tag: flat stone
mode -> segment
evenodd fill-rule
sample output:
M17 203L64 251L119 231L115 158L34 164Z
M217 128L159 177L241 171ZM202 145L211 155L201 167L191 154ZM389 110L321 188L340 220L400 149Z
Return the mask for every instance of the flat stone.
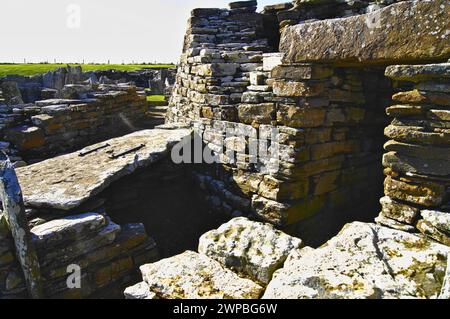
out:
M422 104L434 104L444 106L448 106L450 103L450 94L438 92L432 92L420 91L416 89L411 91L401 92L394 94L392 98L395 101L401 103Z
M440 176L445 176L450 175L450 166L448 160L423 159L415 157L408 156L394 152L390 152L383 155L383 166L392 168L395 171L405 173L412 173L429 175Z
M167 154L173 145L191 134L191 130L185 129L166 130L157 129L139 131L128 135L99 143L88 147L92 149L109 144L109 146L84 156L79 156L79 152L68 154L25 167L17 169L17 174L23 193L25 204L30 207L42 207L69 210L76 208L90 198L101 192L113 182L132 173L138 168L148 166ZM116 154L137 146L145 145L140 149L115 159L110 157L112 151Z
M450 133L446 132L427 132L424 128L420 127L407 126L389 125L385 130L385 136L391 139L402 142L409 143L425 144L438 145L450 145Z
M317 96L324 92L325 88L325 84L318 82L319 83L298 82L290 81L292 82L280 81L275 81L273 85L273 92L276 96L285 97Z
M81 215L71 216L59 219L53 220L44 224L34 227L31 230L32 238L38 247L47 247L50 245L63 241L69 241L75 239L84 237L89 234L94 232L106 224L106 218L102 215L95 213L87 213Z
M313 80L327 78L333 75L333 69L329 67L320 65L306 64L296 64L298 65L291 66L281 65L274 68L271 73L271 76L276 79L293 80L293 81L304 80Z
M76 238L72 242L68 242L66 237L60 239L65 242L64 248L47 249L49 245L39 245L43 250L40 254L40 265L43 267L49 264L53 267L57 265L61 265L87 253L95 251L102 247L113 243L117 236L121 232L121 227L113 222L109 222L109 224L98 230L98 232L90 234L89 233L84 235L85 238Z
M280 51L285 53L284 62L290 63L316 61L338 62L343 63L387 64L402 61L437 61L449 58L450 44L448 34L448 17L446 13L450 10L447 0L437 0L435 1L404 1L367 14L359 15L346 18L330 19L309 23L305 23L285 28L281 35Z
M155 293L151 292L149 287L147 283L143 282L142 282L133 286L126 288L124 292L125 299L141 299L139 300L146 299L158 299Z
M434 183L430 181L417 183L418 182L407 182L403 180L397 180L390 177L387 177L384 184L385 194L392 198L404 201L414 204L429 207L433 207L440 206L443 202L446 195L445 185Z
M301 239L289 236L280 231L276 230L272 225L254 222L242 217L234 219L218 228L205 234L200 238L199 249L199 253L203 254L219 262L224 266L231 269L236 272L257 282L268 284L275 270L281 268L290 251L301 247L302 243Z
M450 246L450 236L442 231L434 227L431 223L426 221L427 220L420 220L417 224L417 228L418 228L420 232L436 241L448 246Z
M384 149L389 152L394 152L411 157L415 157L423 159L438 160L448 160L450 157L450 149L446 147L440 147L426 146L415 144L411 144L399 142L391 140L384 145Z
M274 70L272 69L282 64L283 53L267 53L263 55L263 70L267 72Z
M382 214L380 214L375 220L376 223L380 225L384 226L397 230L407 232L412 232L410 233L416 232L416 228L415 227L411 225L405 224L394 219L387 217Z
M262 124L270 124L276 117L276 111L274 103L263 103L261 104L240 104L238 107L238 115L240 122L247 124L251 124L255 123Z
M274 278L269 284L263 298L268 299L321 299L364 299L437 298L440 293L446 269L446 262L450 247L430 241L424 237L372 224L355 222L345 226L343 230L325 245L315 250L309 249L295 251L285 264L284 268L275 272Z
M429 210L422 210L421 214L425 221L429 223L434 227L448 234L450 234L450 214L449 212L445 212Z
M388 218L393 219L399 222L409 224L413 224L416 220L420 213L420 210L410 205L407 205L393 199L388 196L384 196L386 197L381 198L380 202L382 206L382 215Z
M230 270L223 268L220 263L209 258L191 251L188 251L184 253L152 264L148 264L140 267L144 280L149 286L151 291L155 293L159 298L166 299L254 299L259 298L263 291L262 287L250 280L239 277Z
M417 82L429 79L436 78L440 79L445 78L450 78L450 63L443 63L439 64L413 65L395 65L387 67L385 74L388 77L394 80L401 81L408 81Z
M393 117L410 117L423 116L426 112L428 108L418 105L393 105L395 106L388 107L386 110L387 115Z

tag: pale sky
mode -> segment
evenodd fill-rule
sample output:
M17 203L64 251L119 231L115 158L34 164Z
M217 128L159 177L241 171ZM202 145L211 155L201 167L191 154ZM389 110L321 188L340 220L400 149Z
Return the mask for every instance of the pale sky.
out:
M0 33L0 62L11 62L22 63L25 58L27 62L55 61L60 62L108 62L114 63L149 62L177 62L181 52L183 38L190 12L193 8L206 7L228 8L228 0L111 0L1 0ZM264 5L284 2L282 0L258 0L260 11ZM79 19L76 13L80 9Z

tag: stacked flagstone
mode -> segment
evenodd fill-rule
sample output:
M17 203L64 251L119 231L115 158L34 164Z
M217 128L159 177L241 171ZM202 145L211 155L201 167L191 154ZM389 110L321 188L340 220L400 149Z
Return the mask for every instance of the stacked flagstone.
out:
M5 133L6 141L13 143L25 158L33 160L40 159L45 159L62 153L66 153L125 132L136 130L148 107L145 97L137 95L135 87L124 85L102 85L96 91L90 86L69 86L74 90L73 94L67 95L67 99L53 99L39 101L32 105L15 106L15 114L22 117L21 123L17 126L8 128Z
M449 245L450 241L450 178L450 150L450 63L439 64L389 66L385 74L397 82L398 92L393 97L393 105L387 109L387 114L393 118L391 125L386 128L385 133L390 140L385 144L385 154L383 160L386 175L385 186L385 196L381 201L383 209L377 221L382 224L408 231L414 231L416 225L419 230L436 240Z
M122 285L134 280L136 268L144 262L155 260L158 256L155 242L148 237L142 224L128 224L121 227L113 222L105 215L94 213L86 213L79 215L62 217L42 223L31 228L32 240L37 250L40 268L44 282L44 293L47 298L84 298L110 290L119 289ZM21 270L16 261L12 240L9 234L2 240L2 248L0 270L0 298L26 297L26 289ZM4 217L2 216L2 227L4 227Z

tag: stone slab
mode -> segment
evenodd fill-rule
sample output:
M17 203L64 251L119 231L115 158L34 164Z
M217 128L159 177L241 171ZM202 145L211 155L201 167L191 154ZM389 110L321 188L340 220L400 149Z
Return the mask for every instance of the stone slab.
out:
M323 246L315 250L307 249L295 252L295 256L286 262L284 268L276 272L265 293L263 298L283 298L296 299L300 298L355 299L437 298L440 294L447 265L447 256L450 251L449 247L431 241L424 237L371 224L356 222L346 225L338 235Z
M450 9L450 4L445 0L437 0L435 1L404 1L367 14L343 18L325 20L309 23L305 23L285 28L281 36L280 51L285 54L284 63L291 63L319 61L342 63L392 64L396 62L435 61L447 60L450 53L450 41L448 35L448 13Z
M167 153L173 145L185 137L190 136L191 131L187 129L171 130L156 129L139 131L122 137L116 138L90 146L89 150L108 144L110 146L84 156L79 156L79 152L64 155L16 170L26 206L52 208L64 210L70 210L77 207L93 196L99 193L115 181L134 172L137 168L147 166L155 162ZM129 150L143 144L144 146L140 149L115 159L111 158L110 155Z

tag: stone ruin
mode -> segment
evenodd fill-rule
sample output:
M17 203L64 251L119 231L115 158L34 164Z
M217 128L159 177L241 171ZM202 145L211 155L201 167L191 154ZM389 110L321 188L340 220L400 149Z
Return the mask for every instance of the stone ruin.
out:
M0 79L4 104L0 100L0 128L2 139L1 148L8 151L17 167L22 166L29 162L35 162L73 151L109 138L123 135L140 129L151 128L164 123L165 103L147 103L145 97L149 93L145 89L149 89L149 80L160 84L163 89L171 71L163 70L137 71L133 72L101 71L83 73L81 67L72 67L68 66L39 76L27 77L10 75ZM140 88L136 83L145 85Z
M261 298L436 298L449 299L450 192L449 135L450 79L449 6L448 1L388 1L304 0L269 6L256 14L257 1L233 2L228 9L193 9L166 117L166 124L111 139L77 145L81 150L16 169L31 239L36 250L44 296L56 298L115 297L122 293L129 299L212 298L254 299ZM25 266L15 256L15 240L5 211L0 220L0 293L7 298L26 296L31 287L22 273ZM217 160L211 162L175 164L172 152L187 141L196 141ZM79 265L83 274L81 289L70 289L66 283L69 265ZM269 154L255 158L253 149ZM120 97L110 97L111 103Z

